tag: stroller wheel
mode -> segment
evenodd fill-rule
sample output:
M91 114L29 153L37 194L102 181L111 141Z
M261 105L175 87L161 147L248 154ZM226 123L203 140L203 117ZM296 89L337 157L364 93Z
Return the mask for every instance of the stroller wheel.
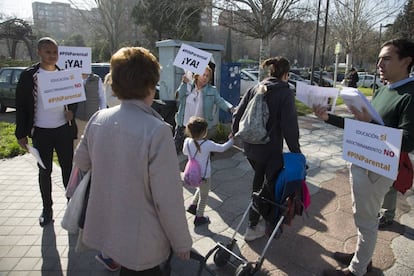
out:
M226 251L223 249L219 249L214 255L214 262L217 267L221 267L225 266L228 262L230 258L230 253Z
M240 264L235 272L235 276L251 276L255 274L256 273L251 270L253 270L251 264L247 263L243 264Z

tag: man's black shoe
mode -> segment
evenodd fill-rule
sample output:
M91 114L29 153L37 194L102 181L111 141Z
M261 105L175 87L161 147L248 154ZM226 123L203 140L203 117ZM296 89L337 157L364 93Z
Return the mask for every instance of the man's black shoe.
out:
M53 221L53 211L51 210L43 210L41 216L39 218L39 224L42 228L43 227L47 225Z
M346 268L344 269L325 269L323 272L323 276L354 276L356 275L352 273Z
M387 227L392 225L393 224L393 220L392 219L388 219L383 216L381 216L379 220L379 224L378 227L379 229L383 229Z
M353 253L346 253L338 252L334 252L333 258L340 263L347 266L349 265L354 255ZM372 261L370 261L370 262L367 266L367 272L373 271L372 270Z

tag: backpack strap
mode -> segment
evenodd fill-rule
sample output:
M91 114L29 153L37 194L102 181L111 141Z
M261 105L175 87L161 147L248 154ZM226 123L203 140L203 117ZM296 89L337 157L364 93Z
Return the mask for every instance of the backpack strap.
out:
M197 152L197 149L193 156L192 155L190 149L189 144L188 142L187 147L188 151L191 158L194 159L197 154L198 150ZM206 175L208 162L209 162L210 156L208 156L206 163L205 170L202 178L204 179ZM201 145L207 141L208 140L204 139L203 142L200 143L200 147L201 149ZM193 140L194 142L194 139Z
M188 151L191 158L194 159L197 154L198 151L196 150L193 156L192 155L190 149L189 144L188 142L187 147ZM205 141L206 143L206 140L205 140L204 139L202 143L200 143L200 148L201 146ZM193 139L192 140L195 144L195 140Z

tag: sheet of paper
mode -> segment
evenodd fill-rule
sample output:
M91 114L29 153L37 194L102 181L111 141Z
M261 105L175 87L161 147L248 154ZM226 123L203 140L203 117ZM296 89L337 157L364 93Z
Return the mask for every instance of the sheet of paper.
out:
M368 110L369 113L373 119L373 120L382 125L384 125L384 123L381 117L373 107L368 100L358 89L346 87L347 88L343 88L340 92L340 95L344 101L344 102L348 107L353 106L359 110L361 112L363 107Z
M46 168L43 162L37 149L29 145L27 145L27 147L29 151L29 153L31 153L36 159L40 166L44 169L46 169Z
M330 87L323 87L312 85L307 84L303 82L298 81L296 88L296 98L300 101L306 105L311 108L316 105L327 106L329 111L334 112L335 107L337 98L339 93L339 89Z

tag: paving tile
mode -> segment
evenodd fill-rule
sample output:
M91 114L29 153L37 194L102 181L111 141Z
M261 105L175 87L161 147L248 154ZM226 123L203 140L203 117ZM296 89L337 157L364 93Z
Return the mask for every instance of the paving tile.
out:
M319 275L324 268L336 267L337 263L332 257L332 252L336 250L350 252L354 250L357 237L352 215L348 170L349 164L342 159L342 130L323 123L312 117L300 117L302 151L306 156L309 167L307 181L312 197L311 206L303 216L296 216L290 226L284 226L281 237L270 242L261 270L257 275ZM24 155L5 161L0 159L0 276L7 275L72 276L93 275L100 276L118 275L107 271L94 258L96 251L77 253L73 251L77 236L69 234L59 225L67 205L59 167L55 165L52 173L55 222L42 229L37 223L42 207L37 181L37 166L30 155ZM226 244L231 242L231 237L235 234L236 241L234 252L249 261L255 261L264 249L268 239L264 238L247 243L242 238L248 222L243 220L239 229L235 231L249 202L253 172L243 153L235 147L222 154L215 154L212 159L212 188L205 214L211 217L212 223L201 227L193 227L194 216L186 213L193 240L193 247L204 256L220 242ZM394 225L389 229L379 232L377 245L373 258L375 269L372 275L387 275L414 275L414 268L412 263L414 236L414 193L412 189L404 195L398 195L397 215ZM192 269L198 265L180 261L173 257L173 276L191 276L195 275ZM235 268L230 266L216 268L212 255L207 261L208 267L215 270L216 275L234 275ZM191 201L194 190L186 187L182 191L187 206ZM180 156L181 166L185 163L184 156ZM201 276L211 275L204 271Z

